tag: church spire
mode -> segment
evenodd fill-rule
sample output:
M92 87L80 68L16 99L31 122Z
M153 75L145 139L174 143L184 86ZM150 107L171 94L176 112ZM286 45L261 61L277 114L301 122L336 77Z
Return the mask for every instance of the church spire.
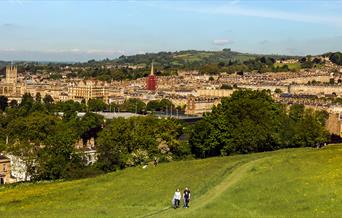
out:
M151 71L150 75L154 75L154 63L152 59L151 70Z

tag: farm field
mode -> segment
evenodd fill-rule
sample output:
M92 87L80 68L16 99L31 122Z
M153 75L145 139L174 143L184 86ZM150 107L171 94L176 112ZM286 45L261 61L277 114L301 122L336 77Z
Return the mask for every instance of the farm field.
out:
M78 180L19 184L0 187L0 209L1 217L149 217L342 217L342 145L331 145L321 149L304 148L280 150L280 151L197 160L181 161L160 164L156 167L149 167L145 169L137 167L92 178ZM189 209L182 208L176 209L171 208L171 199L176 188L184 189L185 185L191 188L192 198Z
M301 68L300 63L289 63L287 64L285 65L287 65L289 70L300 70ZM281 63L276 63L275 62L274 67L283 67L285 64Z

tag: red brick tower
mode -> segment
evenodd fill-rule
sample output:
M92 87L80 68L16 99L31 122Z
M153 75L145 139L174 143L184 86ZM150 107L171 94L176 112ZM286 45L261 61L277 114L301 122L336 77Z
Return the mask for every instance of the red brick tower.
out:
M147 90L151 91L155 91L157 88L157 79L155 75L154 74L153 62L152 61L151 71L150 75L147 78L146 86Z

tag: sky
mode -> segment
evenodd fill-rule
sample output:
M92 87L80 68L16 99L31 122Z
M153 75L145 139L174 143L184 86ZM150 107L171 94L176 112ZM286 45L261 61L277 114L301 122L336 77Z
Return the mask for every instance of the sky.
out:
M221 50L226 47L236 51L252 53L297 55L318 54L330 51L342 51L342 0L311 0L291 0L263 1L259 0L183 1L160 1L154 0L146 1L138 0L134 1L76 0L36 0L32 1L20 0L0 0L0 60L59 61L86 61L92 59L114 58L123 55L130 55L140 53L166 51L175 51L192 49L201 50Z

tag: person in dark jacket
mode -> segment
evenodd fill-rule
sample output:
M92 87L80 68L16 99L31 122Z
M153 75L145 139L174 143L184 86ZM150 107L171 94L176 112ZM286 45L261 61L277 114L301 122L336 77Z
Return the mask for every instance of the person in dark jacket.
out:
M184 204L184 208L188 208L189 206L189 202L191 198L190 189L187 187L186 187L183 193Z

